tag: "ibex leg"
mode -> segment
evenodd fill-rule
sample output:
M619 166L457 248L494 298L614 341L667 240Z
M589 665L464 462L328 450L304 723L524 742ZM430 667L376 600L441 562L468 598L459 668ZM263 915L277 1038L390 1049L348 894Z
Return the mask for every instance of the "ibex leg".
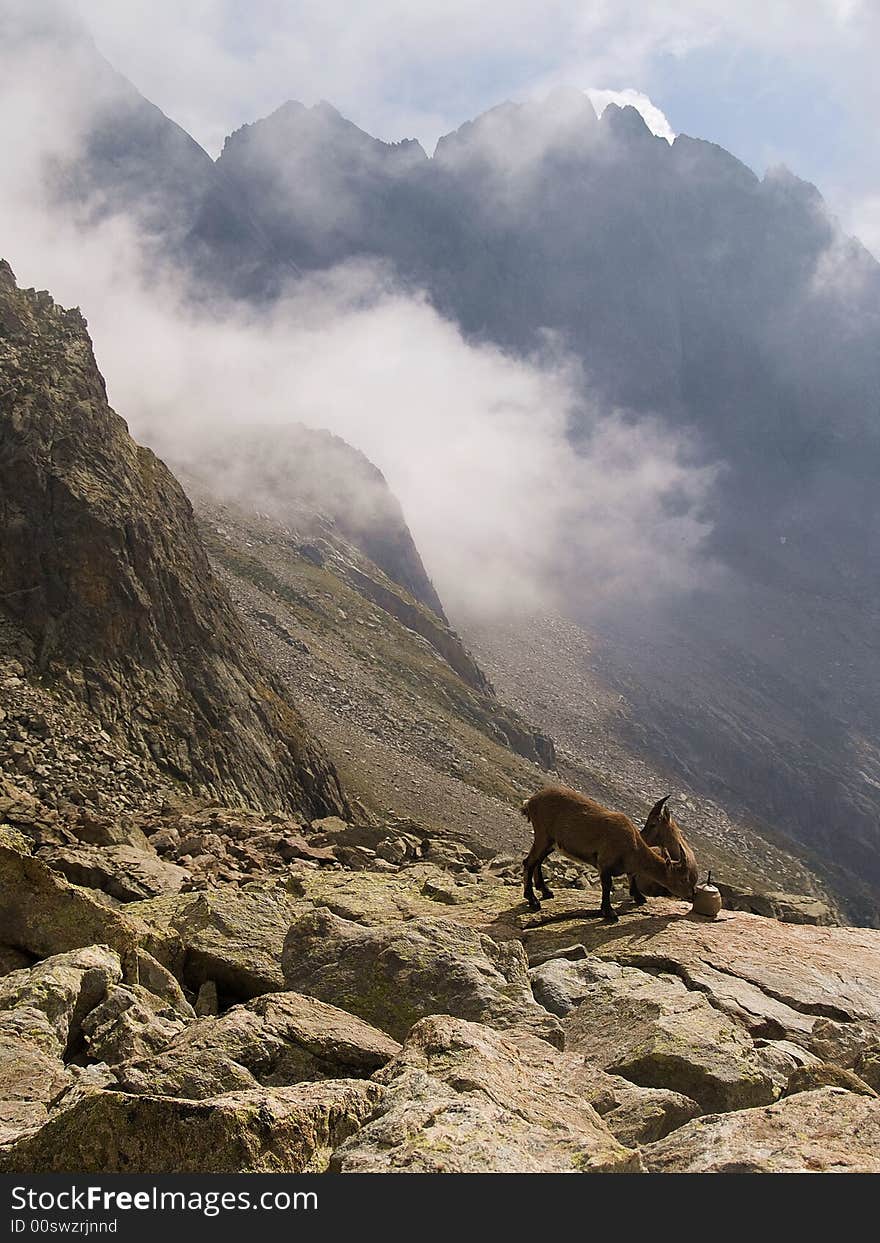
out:
M535 879L542 897L546 899L550 899L554 896L553 892L546 883L542 869L542 864L544 860L552 852L552 847L549 847L542 856L534 871Z
M537 872L540 877L540 863L550 852L553 848L552 844L540 846L536 840L524 861L524 896L531 910L540 910L540 904L534 893L533 878ZM539 884L543 892L545 887L539 879Z
M610 923L614 923L618 922L618 917L614 911L611 904L611 897L613 885L613 877L611 869L605 869L600 875L602 890L602 898L600 912L606 922Z

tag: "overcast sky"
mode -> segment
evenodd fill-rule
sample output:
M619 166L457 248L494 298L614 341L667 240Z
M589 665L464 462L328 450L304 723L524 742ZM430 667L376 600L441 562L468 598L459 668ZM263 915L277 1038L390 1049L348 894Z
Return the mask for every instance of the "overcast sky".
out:
M685 132L721 143L760 173L778 161L819 186L846 226L880 252L880 143L877 134L880 105L880 1L860 0L358 0L68 0L87 22L101 50L138 88L216 155L227 132L270 112L289 97L310 104L324 97L364 128L382 138L418 137L430 152L438 136L505 98L520 99L559 84L614 91L628 89L645 93L655 105L654 128Z

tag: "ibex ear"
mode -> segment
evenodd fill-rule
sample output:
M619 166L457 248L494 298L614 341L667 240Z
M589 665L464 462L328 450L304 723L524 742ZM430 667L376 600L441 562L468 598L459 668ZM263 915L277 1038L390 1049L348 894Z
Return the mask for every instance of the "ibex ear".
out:
M668 822L672 818L668 804L668 800L671 796L667 796L662 800L661 809L661 819Z

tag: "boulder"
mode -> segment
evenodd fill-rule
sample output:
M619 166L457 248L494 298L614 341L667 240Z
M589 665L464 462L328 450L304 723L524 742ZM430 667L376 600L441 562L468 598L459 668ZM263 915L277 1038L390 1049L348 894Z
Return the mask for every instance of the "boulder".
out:
M433 864L452 872L475 871L480 867L480 860L472 850L452 840L431 838L426 844L424 852L428 860Z
M611 1172L640 1170L639 1154L619 1143L570 1079L576 1077L580 1063L530 1035L501 1031L446 1016L433 1016L415 1024L400 1055L375 1077L387 1087L376 1116L336 1151L330 1167L335 1172L427 1173L540 1172Z
M752 1041L744 1029L714 1008L703 994L689 991L677 977L651 975L640 970L609 963L601 964L605 974L589 986L583 1002L564 1019L566 1049L580 1049L593 1064L642 1086L670 1089L698 1102L703 1112L739 1109L773 1100L775 1093L769 1076L758 1061Z
M78 846L56 847L42 852L40 858L52 869L59 872L75 883L88 888L100 890L125 903L179 892L183 886L191 881L191 875L186 869L162 860L151 850L140 849L131 845L116 845L104 846L83 844Z
M198 1017L216 1017L219 1013L219 998L216 983L212 980L205 980L199 987L194 1006L195 1012Z
M450 873L432 863L418 861L396 872L379 874L374 870L355 871L319 869L297 871L289 880L290 891L311 904L325 907L342 918L365 924L381 925L400 920L446 914L445 907L456 905L455 922L486 931L496 939L519 935L514 917L503 929L499 924L500 916L508 917L513 900L510 886L492 874L467 875L467 884L459 884Z
M282 860L289 862L295 859L301 859L324 863L330 863L335 862L335 855L330 848L309 844L302 835L289 832L279 840L277 847L278 854Z
M285 984L280 964L285 935L293 919L302 912L305 904L277 885L243 887L225 886L206 892L156 899L131 905L125 912L143 926L145 942L167 966L168 943L181 945L183 953L171 967L196 992L206 980L213 980L226 1003L248 999L266 992L284 990Z
M0 1045L0 1147L24 1132L36 1129L46 1121L50 1102L72 1084L72 1078L61 1060L22 1040L11 1038L4 1032Z
M854 1068L860 1078L880 1094L880 1047L875 1045L864 1050L857 1059Z
M561 1046L559 1022L535 1003L529 984L525 954L518 941L497 943L487 936L448 920L421 918L378 927L367 927L342 919L326 910L313 910L292 924L284 943L282 966L287 987L335 1003L401 1040L417 1020L431 1014L448 1014L497 1026L526 1028Z
M525 929L525 941L530 957L581 941L589 953L630 966L675 973L692 988L703 991L714 1006L745 1026L755 1038L789 1040L810 1049L823 1060L839 1060L814 1047L814 1036L833 1022L843 1029L835 1035L853 1043L854 1029L859 1025L861 1045L870 1038L870 1027L880 1031L880 930L866 928L820 927L783 923L742 912L723 910L715 921L688 917L677 902L657 897L636 914L625 915L612 930L576 915L551 921L535 920Z
M127 976L137 980L137 931L123 915L112 909L89 891L71 884L29 853L27 846L19 834L0 825L0 928L6 941L38 958L59 954L79 947L106 945L117 951Z
M814 1065L799 1067L791 1073L781 1096L786 1097L801 1092L807 1092L828 1086L842 1088L849 1092L878 1098L876 1091L853 1071L828 1063L819 1063Z
M109 989L106 997L83 1019L82 1030L86 1052L95 1061L114 1066L120 1063L149 1057L167 1047L184 1028L187 1022L174 1007L158 998L140 985L115 985Z
M57 955L32 966L11 972L0 979L0 1145L41 1126L47 1120L50 1104L74 1082L62 1059L79 1049L83 1027L92 1009L100 1003L121 975L118 955L101 945Z
M97 846L127 846L136 848L142 851L151 851L151 846L144 832L136 825L128 821L121 821L105 816L100 816L85 808L80 808L77 817L70 822L69 827L74 836L82 842Z
M137 969L137 979L154 997L162 1000L178 1015L187 1020L194 1017L194 1011L186 997L180 984L174 975L143 948L138 947L135 953Z
M72 1090L40 1129L0 1148L0 1172L5 1173L196 1173L319 1173L327 1169L332 1151L372 1114L383 1093L379 1084L360 1080L327 1080L293 1087L232 1092L210 1100L198 1101L135 1095L84 1087Z
M109 988L121 979L121 968L118 954L105 946L93 946L50 957L28 968L10 973L0 979L0 1035L8 1039L18 1039L53 1057L69 1056L80 1043L83 1019L106 997Z
M369 1076L399 1052L399 1043L362 1020L314 998L287 992L263 995L247 1003L233 1007L220 1018L204 1018L188 1026L157 1056L117 1069L117 1079L125 1091L201 1099L240 1087L284 1086L307 1080Z
M759 1039L755 1041L756 1055L761 1065L770 1077L777 1095L782 1094L792 1074L800 1069L821 1064L819 1059L809 1051L789 1041L781 1040L765 1040Z
M578 1006L588 994L591 986L599 977L609 975L603 960L595 958L588 959L584 954L575 959L565 958L552 958L529 970L532 989L536 1000L553 1014L563 1018Z
M741 1173L880 1172L880 1100L827 1086L817 1091L797 1093L770 1106L698 1118L641 1152L649 1172L702 1173Z
M624 1145L632 1147L656 1141L701 1113L700 1106L693 1100L681 1094L667 1089L651 1088L635 1085L618 1076L610 1075L585 1063L576 1077L577 1088L601 1117L613 1135Z
M719 883L718 887L722 895L725 909L744 911L785 922L828 926L837 924L838 920L828 903L814 896L776 891L760 894L751 893L733 885Z
M857 1068L867 1059L880 1055L880 1022L839 1021L835 1019L817 1018L813 1023L809 1036L805 1043L818 1060L838 1065L848 1069Z

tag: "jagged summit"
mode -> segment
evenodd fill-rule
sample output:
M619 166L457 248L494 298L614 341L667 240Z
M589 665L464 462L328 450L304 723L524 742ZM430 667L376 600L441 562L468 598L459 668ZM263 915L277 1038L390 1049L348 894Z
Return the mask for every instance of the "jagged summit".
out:
M257 141L263 151L277 145L278 158L299 159L301 147L316 147L323 143L333 149L341 144L349 158L387 161L391 167L404 167L427 160L427 156L417 139L405 139L389 143L373 137L346 118L330 103L323 100L309 107L296 100L288 100L265 118L240 127L226 139L218 163L222 167L241 153L241 149ZM320 153L309 150L311 157Z
M583 150L595 142L599 133L599 122L589 97L577 88L560 87L543 98L519 102L507 101L488 110L438 140L432 160L441 167L453 167L462 160L488 159L510 168L525 167L548 153Z
M607 105L603 111L600 123L606 127L617 137L622 139L639 141L645 139L653 140L656 136L652 133L639 110L632 105L620 106L612 102Z

